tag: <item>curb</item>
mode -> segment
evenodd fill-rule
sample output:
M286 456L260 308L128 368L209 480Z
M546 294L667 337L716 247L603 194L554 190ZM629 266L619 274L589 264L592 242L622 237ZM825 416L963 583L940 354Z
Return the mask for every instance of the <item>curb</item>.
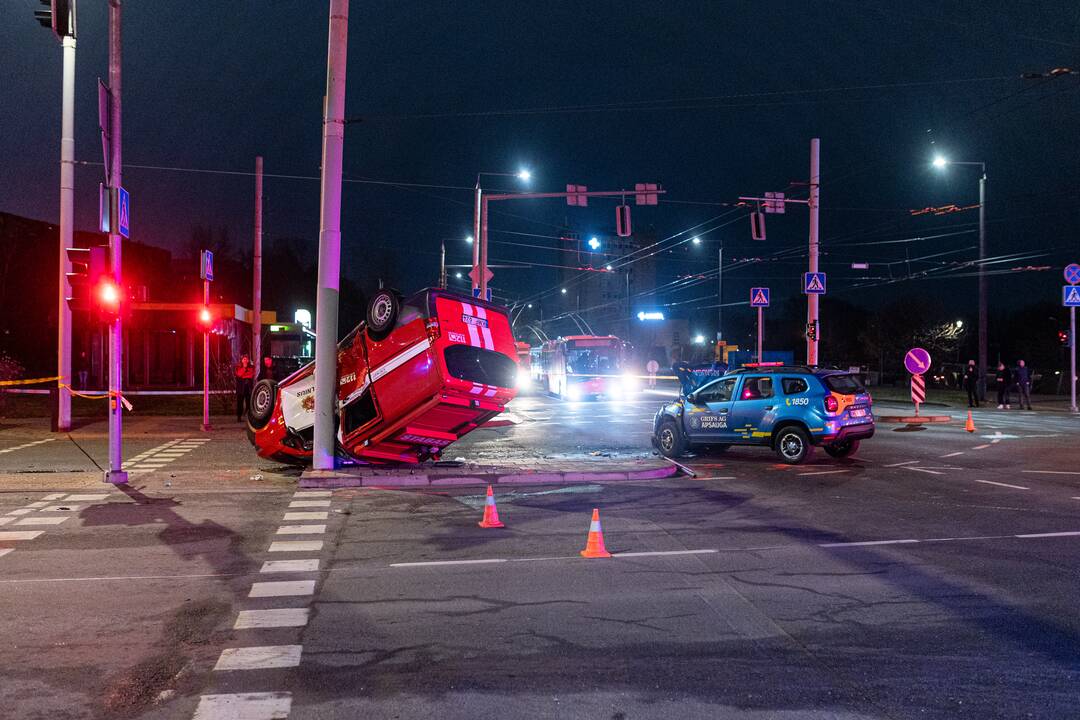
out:
M514 471L504 468L482 466L438 473L427 471L404 473L400 470L383 470L368 468L325 471L307 470L302 474L299 483L300 488L391 487L481 487L491 485L571 484L664 479L680 475L684 470L680 465L672 464L640 469L593 471L570 470L549 472L539 471Z

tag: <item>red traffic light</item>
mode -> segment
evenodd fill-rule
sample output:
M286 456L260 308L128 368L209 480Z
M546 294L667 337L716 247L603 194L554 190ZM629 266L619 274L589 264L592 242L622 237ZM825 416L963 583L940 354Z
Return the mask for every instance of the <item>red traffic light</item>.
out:
M198 317L200 323L205 326L209 326L213 321L213 316L209 308L204 307L199 310Z
M120 290L115 283L110 280L106 279L98 283L97 294L97 298L103 310L114 311L119 307L121 296Z

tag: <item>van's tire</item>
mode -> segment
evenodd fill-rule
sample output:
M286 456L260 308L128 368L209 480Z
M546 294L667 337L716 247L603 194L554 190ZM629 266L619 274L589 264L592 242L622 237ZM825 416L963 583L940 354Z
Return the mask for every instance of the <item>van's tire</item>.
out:
M249 400L248 421L251 428L257 430L266 426L273 414L277 400L278 392L278 386L276 382L265 378L255 384Z
M799 464L804 462L812 455L813 449L808 434L800 426L790 425L781 429L774 437L774 450L782 462L789 464Z
M687 450L687 443L675 422L670 419L665 419L661 424L656 433L656 446L660 453L666 457L673 458L681 457Z
M368 301L366 311L366 323L368 334L375 339L383 338L395 325L401 306L401 300L395 292L387 289L383 289L376 292Z
M847 440L829 444L824 446L826 453L835 458L843 458L853 454L859 449L859 440Z

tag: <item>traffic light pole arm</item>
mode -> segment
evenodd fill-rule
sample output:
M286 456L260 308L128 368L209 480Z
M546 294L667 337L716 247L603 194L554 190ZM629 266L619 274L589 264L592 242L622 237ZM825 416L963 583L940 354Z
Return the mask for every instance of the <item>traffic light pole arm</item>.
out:
M522 193L486 194L483 198L488 201L522 199L541 199L579 197L615 197L645 195L655 195L666 194L666 190L660 189L646 191L633 190L570 192L558 192L542 193L536 192Z
M785 198L781 199L771 198L757 197L739 196L738 199L742 201L769 202L791 203L809 205L810 201L807 199L797 199Z

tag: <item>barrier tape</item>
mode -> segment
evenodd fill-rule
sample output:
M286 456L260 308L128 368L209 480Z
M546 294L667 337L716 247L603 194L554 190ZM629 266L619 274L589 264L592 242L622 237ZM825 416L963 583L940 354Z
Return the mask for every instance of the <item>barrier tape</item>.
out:
M52 376L50 377L45 377L20 380L6 380L0 381L0 387L28 385L61 380L59 376Z
M69 385L62 383L58 383L59 387L67 389L73 396L92 400L101 399L118 398L124 408L128 411L132 410L133 406L121 392L103 391L99 393L87 393L76 390Z

